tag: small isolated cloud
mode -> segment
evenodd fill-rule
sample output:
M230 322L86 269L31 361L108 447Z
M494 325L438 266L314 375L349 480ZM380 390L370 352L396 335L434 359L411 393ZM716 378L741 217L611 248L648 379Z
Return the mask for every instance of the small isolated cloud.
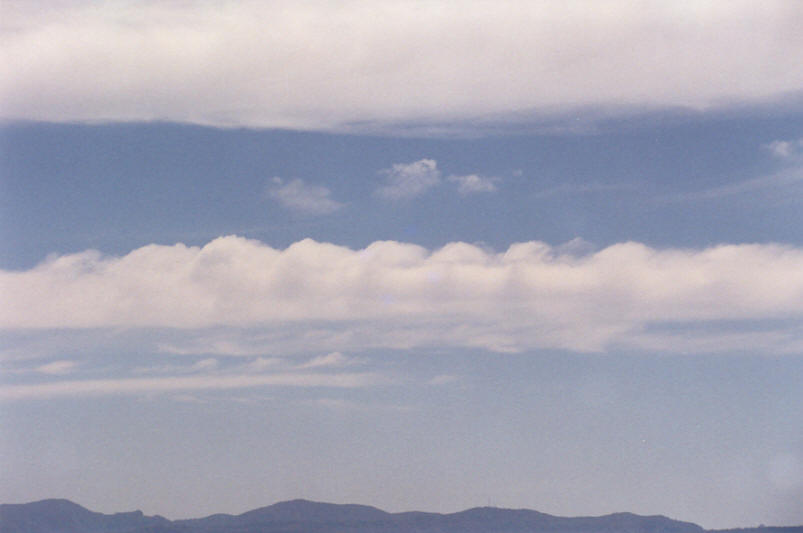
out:
M385 184L377 189L375 194L381 198L394 200L407 199L421 195L427 190L439 184L441 180L441 174L437 167L437 161L430 159L422 159L416 162L405 164L394 164L391 168L380 171L380 175L385 176L386 180Z
M216 370L218 367L218 361L213 358L208 358L199 361L192 365L191 370L193 372L204 372Z
M451 182L457 183L458 189L458 193L462 195L485 192L494 192L497 190L496 183L501 180L496 177L486 177L474 174L469 175L458 176L452 175L446 179Z
M275 367L283 362L281 358L273 358L275 357L267 358L263 357L259 357L247 364L245 368L250 371L255 372L261 372L268 369Z
M785 159L798 156L803 155L803 137L802 139L792 140L776 140L764 146L774 156L778 158Z
M66 360L59 360L36 367L34 370L39 373L51 375L63 375L72 372L77 365L77 362Z
M451 384L456 382L460 379L456 376L452 375L447 375L439 375L434 377L427 381L427 385L439 386Z
M333 352L325 355L316 357L304 364L299 368L340 367L356 364L358 361L357 359L348 357L339 352Z
M320 215L329 214L342 208L343 204L331 198L331 191L323 186L306 184L302 179L296 179L286 182L281 178L274 176L267 190L267 195L289 209L312 215Z

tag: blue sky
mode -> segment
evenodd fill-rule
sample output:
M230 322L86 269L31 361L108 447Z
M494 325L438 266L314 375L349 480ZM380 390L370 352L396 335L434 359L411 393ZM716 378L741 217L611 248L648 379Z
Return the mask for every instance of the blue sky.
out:
M625 511L666 515L712 527L803 523L803 429L803 74L799 31L803 10L795 2L663 4L505 2L380 2L373 4L254 2L58 2L43 8L14 0L4 5L0 143L0 462L3 503L62 496L106 513L135 508L173 518L242 511L290 498L373 504L388 510L454 511L489 503L569 516Z

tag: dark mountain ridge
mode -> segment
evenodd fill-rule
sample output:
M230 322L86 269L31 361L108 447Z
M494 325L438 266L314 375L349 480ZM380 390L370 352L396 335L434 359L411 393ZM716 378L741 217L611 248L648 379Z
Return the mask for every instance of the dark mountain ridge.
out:
M140 511L127 512L108 515L91 511L66 499L50 499L26 504L0 504L0 532L85 533L120 533L153 531L146 528L169 526L171 521L159 516L147 517ZM138 529L131 529L135 524Z
M146 516L140 511L111 514L96 513L67 500L53 499L24 504L0 504L0 533L378 533L538 533L705 533L704 529L693 523L678 521L662 516L642 516L629 513L619 513L596 517L560 517L525 509L507 509L481 507L450 514L418 512L389 513L370 506L349 504L345 505L295 500L282 502L237 515L217 514L202 518L172 521L160 516ZM718 533L803 533L803 526L793 527L767 527L722 531Z

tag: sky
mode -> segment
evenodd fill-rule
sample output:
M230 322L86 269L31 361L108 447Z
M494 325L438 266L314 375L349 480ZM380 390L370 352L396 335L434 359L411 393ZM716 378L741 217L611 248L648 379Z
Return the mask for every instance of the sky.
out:
M489 505L571 516L617 513L661 514L713 528L803 524L803 166L803 7L798 2L440 1L309 2L5 0L0 28L0 475L0 503L66 498L102 513L134 509L175 519L238 512L294 498L373 505L388 510L454 511Z

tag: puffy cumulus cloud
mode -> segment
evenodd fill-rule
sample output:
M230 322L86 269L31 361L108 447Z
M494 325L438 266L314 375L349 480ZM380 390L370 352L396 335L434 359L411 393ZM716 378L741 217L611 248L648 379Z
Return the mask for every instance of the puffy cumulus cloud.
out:
M331 192L327 187L307 184L302 180L296 179L287 182L275 176L266 190L267 196L277 201L285 207L294 210L313 215L329 214L340 209L344 205L331 198Z
M801 347L801 330L787 327L803 315L803 249L773 244L723 245L700 250L656 249L628 241L591 253L534 242L514 244L499 254L459 241L432 252L416 245L389 241L377 242L359 250L304 239L280 251L257 241L231 236L217 239L202 247L148 245L121 257L108 257L94 251L51 258L28 271L0 272L0 327L5 329L34 328L185 328L189 347L180 338L165 344L174 353L276 354L278 349L299 352L306 350L346 351L377 347L460 346L505 351L545 348L596 351L619 345L673 350L671 333L654 325L721 324L726 321L756 324L747 346L782 352ZM711 350L732 349L733 332L724 332L724 345L717 345L717 337L695 327L699 345ZM218 327L208 340L212 349L204 349L203 330Z
M293 2L288 0L195 2L146 0L131 3L125 0L50 2L5 0L1 39L0 86L3 118L64 121L163 120L230 126L329 128L376 122L449 121L536 110L552 112L588 106L686 106L704 108L725 103L763 101L803 88L801 63L803 6L793 0L664 2L648 0L615 2L528 0L460 2L389 0L331 2L323 0Z
M452 175L446 179L451 182L457 183L458 193L462 195L484 192L494 192L497 190L496 183L501 180L496 177L486 177L473 174L460 176Z
M441 175L437 167L437 162L430 159L424 159L408 164L394 164L391 168L380 171L380 175L386 176L386 183L375 191L376 196L387 199L397 200L413 198L422 194L427 190L439 184Z

